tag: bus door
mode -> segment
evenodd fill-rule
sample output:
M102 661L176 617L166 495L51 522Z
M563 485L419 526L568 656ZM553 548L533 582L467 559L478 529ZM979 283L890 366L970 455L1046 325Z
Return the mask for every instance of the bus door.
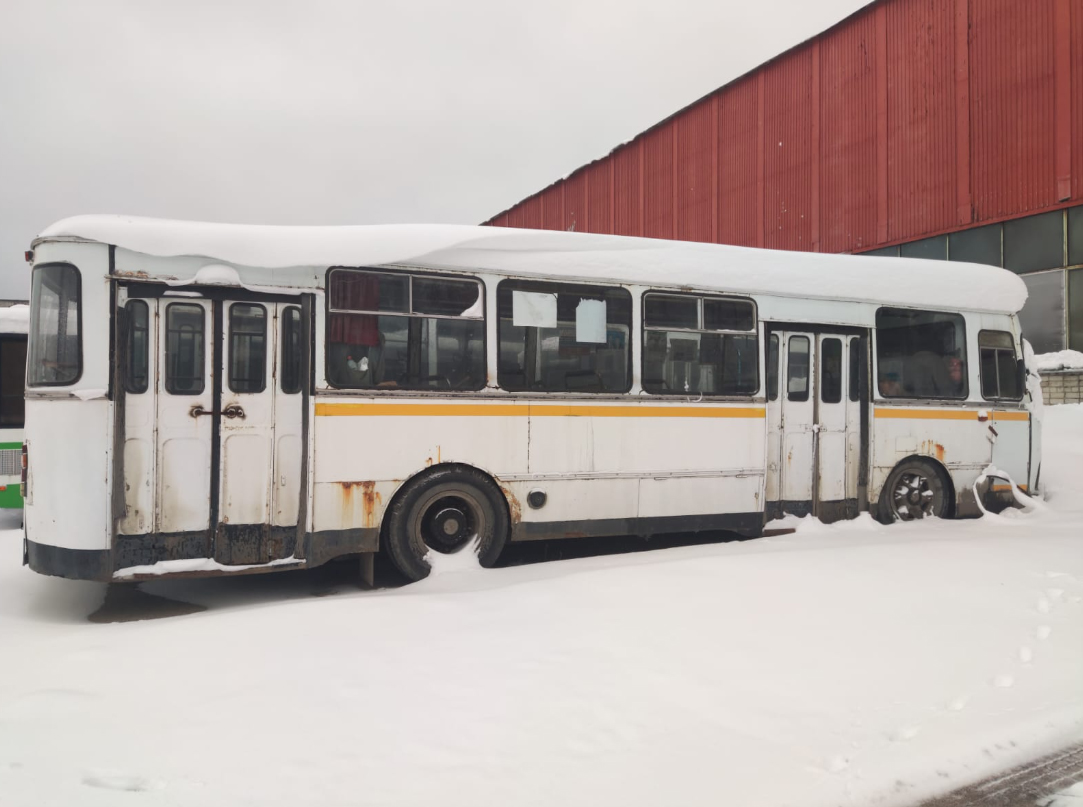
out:
M847 360L859 361L860 338L852 335L803 331L775 331L769 337L769 350L773 350L777 340L777 359L768 362L769 373L777 372L777 378L768 382L768 414L769 418L767 492L769 515L776 516L782 512L803 515L812 513L828 521L856 513L861 455L861 425L860 374L852 373Z
M225 565L258 564L289 556L295 551L302 482L302 353L305 349L300 304L264 301L210 300L184 292L165 292L165 296L139 298L123 287L119 291L117 386L123 390L118 408L121 464L115 477L124 484L115 496L117 568L144 565L163 560L212 558Z
M230 565L259 564L293 555L295 549L301 480L301 433L302 411L300 390L301 306L276 302L226 301L221 303L223 320L221 388L215 405L219 412L218 511L214 556L219 563Z

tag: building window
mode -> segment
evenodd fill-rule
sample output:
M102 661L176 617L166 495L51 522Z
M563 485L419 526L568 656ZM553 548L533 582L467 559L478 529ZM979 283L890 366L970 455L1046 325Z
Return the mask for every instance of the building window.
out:
M885 398L902 397L915 398L964 399L968 396L964 321L962 315L909 309L881 308L876 312L876 350L879 394Z
M124 386L127 393L132 394L146 393L148 387L149 325L149 314L147 302L140 300L130 300L125 306L128 327Z
M947 260L947 236L937 236L907 243L900 245L900 257L905 257L938 260Z
M484 307L481 284L478 280L394 274L363 270L334 269L330 274L328 300L327 379L336 387L429 390L478 390L485 386Z
M1020 276L1027 288L1028 296L1025 304L1019 315L1022 334L1031 344L1036 353L1056 352L1065 348L1065 272L1061 270Z
M900 249L897 245L895 246L885 247L861 253L860 254L868 256L899 257L900 253Z
M1059 210L1004 222L1004 267L1019 273L1037 271L1064 266L1064 212Z
M994 224L951 233L948 238L948 252L949 260L990 265L999 267L1003 265L1002 246L1002 228L1000 224Z
M1020 400L1022 396L1022 381L1020 369L1016 357L1014 341L1009 332L984 330L979 332L980 365L982 397L988 399L1003 399Z
M1083 269L1075 269L1068 272L1069 300L1069 342L1068 347L1073 350L1083 351Z
M755 308L751 301L662 293L650 293L644 296L643 386L645 391L656 394L753 395L758 391L758 342L755 330Z
M627 392L631 385L631 296L625 289L572 284L505 280L499 284L497 294L499 343L498 382L507 391L520 391L614 393Z
M1068 265L1073 266L1083 265L1083 205L1071 208L1067 211L1068 229Z

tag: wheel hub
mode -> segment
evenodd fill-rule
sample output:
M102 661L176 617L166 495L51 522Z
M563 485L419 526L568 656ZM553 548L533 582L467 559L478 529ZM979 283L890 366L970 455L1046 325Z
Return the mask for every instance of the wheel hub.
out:
M435 548L445 550L453 549L463 543L470 536L470 519L461 507L453 505L445 505L437 504L430 512L424 532L424 538L426 543Z

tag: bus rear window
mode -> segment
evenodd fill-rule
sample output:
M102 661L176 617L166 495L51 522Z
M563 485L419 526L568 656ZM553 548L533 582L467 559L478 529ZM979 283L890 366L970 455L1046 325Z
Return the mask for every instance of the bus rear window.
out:
M31 304L31 328L27 374L28 386L61 386L73 384L80 378L82 369L81 335L80 276L76 267L66 264L47 264L35 268L32 277Z

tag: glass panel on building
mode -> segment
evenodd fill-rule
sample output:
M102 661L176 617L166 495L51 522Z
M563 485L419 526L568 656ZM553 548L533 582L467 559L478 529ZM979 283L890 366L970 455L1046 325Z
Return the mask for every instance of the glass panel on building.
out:
M1065 272L1061 270L1025 275L1021 277L1027 287L1029 297L1019 315L1023 337L1029 341L1036 353L1056 352L1065 348Z
M995 266L1002 266L1002 233L1000 224L994 224L949 234L949 260L984 264Z
M1067 211L1068 225L1068 264L1072 266L1083 265L1083 205L1071 208Z
M873 250L859 254L869 256L898 257L900 253L899 246L892 246Z
M1075 269L1068 272L1069 300L1069 349L1083 351L1083 269Z
M1019 273L1036 271L1064 266L1064 246L1063 211L1055 211L1004 222L1004 267Z
M900 253L901 257L943 260L947 260L947 236L937 236L907 243L900 245Z

